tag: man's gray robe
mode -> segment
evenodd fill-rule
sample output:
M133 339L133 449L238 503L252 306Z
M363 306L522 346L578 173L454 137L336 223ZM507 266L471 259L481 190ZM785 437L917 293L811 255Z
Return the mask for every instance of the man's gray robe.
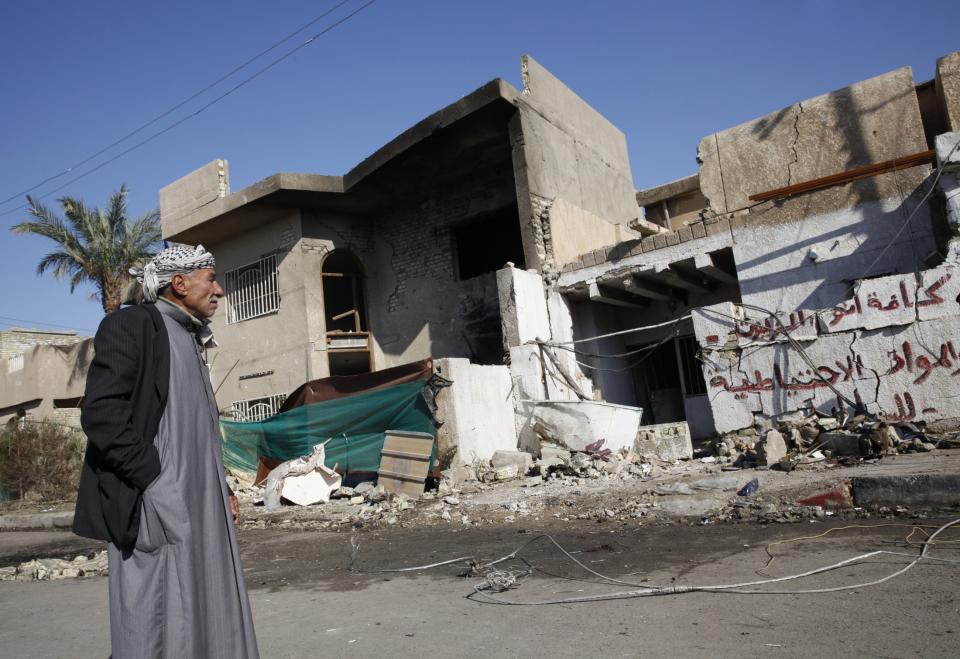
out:
M157 303L169 335L171 363L169 396L155 442L161 460L161 473L145 492L136 550L126 554L109 544L109 579L112 651L114 659L152 658L243 659L259 657L225 481L217 408L198 337L203 326L185 311L161 299Z

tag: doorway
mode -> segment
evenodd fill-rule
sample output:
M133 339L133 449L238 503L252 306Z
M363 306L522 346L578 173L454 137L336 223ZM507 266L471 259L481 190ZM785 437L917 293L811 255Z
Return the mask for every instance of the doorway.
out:
M354 375L372 371L371 337L368 330L364 294L364 275L360 261L349 251L337 249L326 256L321 267L323 302L326 333L326 343L330 375Z

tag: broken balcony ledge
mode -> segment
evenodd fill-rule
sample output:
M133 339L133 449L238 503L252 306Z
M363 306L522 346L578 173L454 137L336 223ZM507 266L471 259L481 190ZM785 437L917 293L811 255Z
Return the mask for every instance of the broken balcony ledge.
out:
M693 258L697 256L731 247L733 243L728 219L721 219L707 226L712 229L699 237L684 241L677 240L671 244L666 243L666 234L628 241L597 250L585 255L576 263L565 265L556 283L560 288L569 287L602 278L613 270L640 268L652 268L657 264L668 264Z

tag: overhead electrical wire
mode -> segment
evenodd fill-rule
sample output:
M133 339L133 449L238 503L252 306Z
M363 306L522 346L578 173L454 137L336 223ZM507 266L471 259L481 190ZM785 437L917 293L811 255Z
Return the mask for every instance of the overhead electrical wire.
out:
M42 180L31 186L0 201L0 205L4 205L29 193L47 183L57 179L67 174L91 161L174 112L231 77L254 62L275 49L312 25L321 20L352 0L342 0L328 10L312 19L289 34L200 89L148 121L102 148L65 169Z
M95 331L88 328L81 328L62 325L45 322L4 316L0 316L0 321L7 321L3 324L8 324L10 321L18 323L27 323L33 325L39 325L62 329L89 332ZM13 327L13 324L8 326Z
M101 169L107 165L161 136L208 109L215 104L237 91L290 57L316 40L344 23L377 1L369 0L353 11L307 39L301 44L286 52L212 100L164 128L150 135L144 139L61 185L40 195L36 199L43 199L59 191ZM28 206L25 204L7 211L0 213L0 217L24 210Z
M960 564L960 562L927 555L941 533L960 523L960 518L941 525L923 545L918 554L880 550L860 554L836 563L785 576L728 584L704 585L679 585L659 586L622 580L602 574L579 560L549 534L543 533L532 538L501 558L486 562L467 556L420 566L362 572L367 574L394 572L408 572L425 570L460 562L465 562L470 574L479 574L486 570L485 579L476 585L467 598L478 596L485 601L502 605L523 606L536 606L584 603L645 597L687 594L697 592L754 595L786 595L821 594L854 590L884 583L904 574L923 561L932 561L950 564ZM604 583L630 587L634 589L579 597L532 601L512 601L490 595L487 590L501 592L516 585L517 573L491 569L496 565L517 559L532 568L524 573L530 574L535 567L520 555L521 551L539 540L546 540L572 562ZM790 590L768 590L759 587L807 578L861 563L880 555L903 556L912 559L907 565L885 576L865 582L838 586ZM354 568L359 546L351 537L352 551L349 570L360 572Z

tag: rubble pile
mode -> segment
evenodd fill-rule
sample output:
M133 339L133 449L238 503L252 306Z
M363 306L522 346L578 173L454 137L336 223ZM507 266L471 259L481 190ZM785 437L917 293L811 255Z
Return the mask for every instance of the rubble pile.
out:
M497 451L489 463L479 463L474 466L477 480L484 483L511 480L522 477L537 477L541 480L558 479L587 479L625 480L631 478L646 478L652 476L657 467L635 451L628 449L612 451L603 447L603 439L587 445L582 451L571 450L557 446L545 444L541 446L540 457L536 460L530 454L520 451Z
M739 467L767 467L789 471L800 465L829 461L841 464L853 464L863 460L901 453L927 452L936 450L938 442L931 441L921 424L902 422L888 422L866 414L850 416L840 413L828 415L818 411L802 418L773 424L766 428L757 426L730 433L719 438L714 445L718 463Z
M31 560L16 566L0 568L0 581L34 581L57 580L94 576L106 575L108 571L108 563L107 552L103 550L91 556L79 555L72 559L62 559L52 558Z

